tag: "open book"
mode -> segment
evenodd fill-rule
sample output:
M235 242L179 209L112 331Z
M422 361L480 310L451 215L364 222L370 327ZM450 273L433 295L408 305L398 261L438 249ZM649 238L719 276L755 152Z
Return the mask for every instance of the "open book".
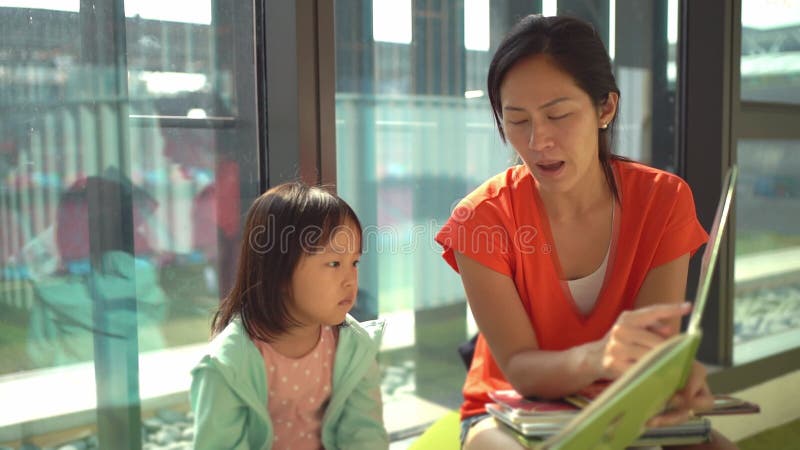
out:
M700 323L712 278L713 270L732 201L738 169L734 165L727 173L708 243L705 247L694 305L687 331L669 338L650 351L619 378L607 386L583 409L543 442L526 441L531 447L545 449L622 449L635 443L645 431L645 423L662 410L668 401L686 382L701 339ZM517 437L525 437L518 432Z
M699 411L694 414L698 416L719 415L746 414L755 413L760 412L760 406L754 403L728 395L722 394L715 394L712 408L707 411ZM597 398L610 383L609 381L599 381L571 395L564 397L564 402L569 404L579 409L588 406L590 402Z

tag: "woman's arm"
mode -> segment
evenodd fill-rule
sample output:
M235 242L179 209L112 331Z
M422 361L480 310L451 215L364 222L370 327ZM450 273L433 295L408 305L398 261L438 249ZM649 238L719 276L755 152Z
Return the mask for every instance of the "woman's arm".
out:
M620 376L650 349L664 339L674 335L679 331L681 314L650 323L643 322L631 325L631 318L660 305L670 305L682 308L684 314L690 310L684 305L685 292L689 258L688 253L652 269L647 274L634 303L634 311L622 313L605 337L604 350L602 365L606 373L606 378L614 379Z
M555 352L539 350L537 340L512 279L490 269L462 254L454 252L470 307L480 330L490 347L493 357L508 380L517 391L524 395L535 395L546 398L556 398L573 392L589 384L599 377L595 363L591 362L592 345L584 345L567 350Z
M638 308L660 303L674 303L681 302L685 294L689 261L690 257L688 253L672 261L651 270L648 274L637 297L636 306ZM706 369L701 363L694 361L686 386L673 397L670 402L672 409L668 412L651 419L650 426L664 426L684 422L696 411L703 411L713 407L713 397L707 384L706 377ZM659 333L666 337L676 334L680 328L679 318L675 318L660 328Z
M658 324L676 321L689 310L683 303L651 306L622 314L610 331L603 339L581 345L562 351L544 351L539 349L536 338L513 281L507 276L493 271L457 251L455 255L469 304L479 328L484 336L498 365L514 388L523 395L534 395L545 398L554 398L573 393L600 378L616 378L648 350L664 339ZM665 283L657 272L646 291L639 291L647 298ZM663 270L664 276L671 274L673 270Z
M684 302L687 282L688 265L690 257L688 253L650 270L644 280L635 301L635 309L663 303L675 304ZM669 333L665 336L671 336L679 332L680 322L680 317L671 320L667 323L668 327L663 329Z

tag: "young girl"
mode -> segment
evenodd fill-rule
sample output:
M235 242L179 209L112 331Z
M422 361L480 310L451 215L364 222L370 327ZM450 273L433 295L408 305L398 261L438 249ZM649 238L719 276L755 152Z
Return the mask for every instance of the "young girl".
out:
M213 323L213 339L206 354L192 372L191 403L195 418L194 449L370 449L388 448L388 437L383 425L379 370L376 358L383 322L373 322L361 325L346 313L354 306L358 285L358 264L361 253L361 225L353 210L340 198L319 188L297 183L288 183L273 188L256 199L248 212L235 284L216 312Z

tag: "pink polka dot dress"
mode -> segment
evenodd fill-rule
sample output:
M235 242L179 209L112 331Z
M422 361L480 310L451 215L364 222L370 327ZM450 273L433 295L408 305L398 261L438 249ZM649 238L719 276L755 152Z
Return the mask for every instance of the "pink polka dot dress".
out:
M332 327L323 326L316 346L307 354L299 358L289 358L277 352L270 344L258 341L256 343L264 359L268 385L268 411L273 423L274 431L273 449L285 450L317 450L322 448L320 433L323 415L331 394L332 384L332 370L335 353L335 337Z

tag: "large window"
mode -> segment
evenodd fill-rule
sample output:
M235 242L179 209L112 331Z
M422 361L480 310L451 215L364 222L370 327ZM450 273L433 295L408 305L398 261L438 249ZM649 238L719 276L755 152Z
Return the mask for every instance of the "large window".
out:
M741 12L741 99L747 101L754 101L799 104L800 100L800 44L800 0L743 0Z
M0 51L0 400L0 445L29 443L53 448L71 443L78 448L139 448L142 442L176 443L191 441L190 420L185 416L189 371L209 335L210 313L231 283L242 213L259 189L253 49L253 7L249 2L109 0L76 0L50 1L0 0L0 25L4 31Z
M677 171L675 135L675 49L677 38L677 3L665 1L572 1L458 0L399 2L360 0L339 0L336 4L336 130L337 186L339 193L353 205L365 226L365 255L362 261L359 304L354 313L361 318L381 316L389 320L382 356L387 423L391 433L410 428L440 416L442 407L457 408L461 401L461 388L466 372L455 348L477 331L467 309L460 279L443 261L433 237L447 219L455 203L484 180L517 162L512 150L502 144L495 129L486 93L485 78L492 53L511 25L524 15L541 12L542 6L592 21L610 48L622 97L615 147L617 152L671 171Z
M743 0L741 6L741 42L740 79L741 107L736 117L738 126L734 131L735 155L741 170L736 203L734 278L733 341L733 362L738 365L795 350L800 346L800 231L797 218L800 212L800 133L795 125L800 119L800 19L800 1Z
M738 147L738 159L741 172L737 195L735 281L736 298L734 328L734 361L739 364L791 349L800 344L800 226L797 221L800 216L800 141L762 140L740 140Z

